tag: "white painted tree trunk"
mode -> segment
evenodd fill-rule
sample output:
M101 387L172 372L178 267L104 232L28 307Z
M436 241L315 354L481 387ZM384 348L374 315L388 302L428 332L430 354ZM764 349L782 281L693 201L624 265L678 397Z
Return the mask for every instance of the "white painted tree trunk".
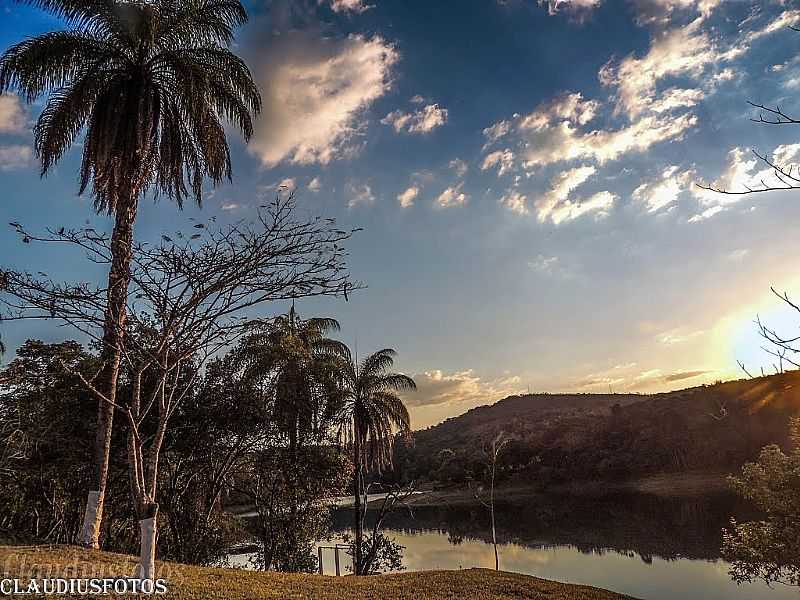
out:
M84 546L97 549L100 546L98 542L101 523L99 517L100 491L90 491L88 495L81 536L81 542Z
M139 521L141 533L140 560L137 572L137 578L141 579L156 580L155 562L157 531L157 518L144 519Z

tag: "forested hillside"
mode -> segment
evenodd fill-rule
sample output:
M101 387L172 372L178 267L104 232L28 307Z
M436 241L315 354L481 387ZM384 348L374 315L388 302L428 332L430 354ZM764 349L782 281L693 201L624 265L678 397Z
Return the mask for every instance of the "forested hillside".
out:
M504 480L516 483L541 483L582 480L617 480L659 473L733 470L755 457L764 445L774 442L787 446L789 417L800 411L800 372L727 382L652 395L626 394L540 394L509 397L490 406L479 407L434 427L414 433L412 441L396 446L398 475L405 479L428 480L444 484L456 484L483 477L486 467L485 445L501 432L510 439L500 455L500 472Z

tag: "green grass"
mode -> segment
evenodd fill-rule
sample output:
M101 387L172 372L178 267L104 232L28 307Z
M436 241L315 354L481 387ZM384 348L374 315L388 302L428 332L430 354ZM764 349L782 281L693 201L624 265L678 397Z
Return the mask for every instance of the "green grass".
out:
M174 563L158 563L159 577L167 579L170 592L164 597L185 600L223 599L228 600L274 599L355 600L387 599L394 600L472 599L476 600L525 599L550 600L621 600L628 597L587 586L568 585L517 574L480 569L395 574L361 578L252 572L239 570L196 567ZM0 546L0 578L80 578L130 576L134 572L135 561L134 557L65 546Z

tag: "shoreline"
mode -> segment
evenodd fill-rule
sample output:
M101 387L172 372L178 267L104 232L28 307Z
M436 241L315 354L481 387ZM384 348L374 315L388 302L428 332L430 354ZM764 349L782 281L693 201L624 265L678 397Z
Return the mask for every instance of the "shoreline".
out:
M553 495L596 496L618 493L643 494L665 497L686 497L730 493L727 481L728 473L711 473L694 472L690 473L665 473L624 481L586 481L556 484L544 487L533 484L515 484L496 487L495 492L496 501L512 503ZM468 488L456 487L433 490L421 490L420 494L407 502L409 506L425 507L445 505L468 505L477 502L473 491Z

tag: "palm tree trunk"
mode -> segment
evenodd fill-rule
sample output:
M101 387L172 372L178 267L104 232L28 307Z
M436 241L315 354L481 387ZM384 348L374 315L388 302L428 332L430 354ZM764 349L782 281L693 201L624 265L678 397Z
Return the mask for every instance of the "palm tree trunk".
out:
M114 411L126 317L126 307L128 288L131 276L130 265L132 254L133 232L138 202L137 194L131 192L127 203L117 207L116 218L111 243L112 261L108 279L107 304L105 314L101 358L103 367L98 379L97 389L111 402L99 401L95 444L96 490L89 492L82 533L82 543L88 547L98 549L102 521L110 458Z
M363 532L363 526L361 500L362 489L362 474L361 441L358 420L357 416L354 416L354 452L355 474L354 490L355 496L354 500L355 528L355 544L353 556L354 570L354 575L361 575L361 555Z

